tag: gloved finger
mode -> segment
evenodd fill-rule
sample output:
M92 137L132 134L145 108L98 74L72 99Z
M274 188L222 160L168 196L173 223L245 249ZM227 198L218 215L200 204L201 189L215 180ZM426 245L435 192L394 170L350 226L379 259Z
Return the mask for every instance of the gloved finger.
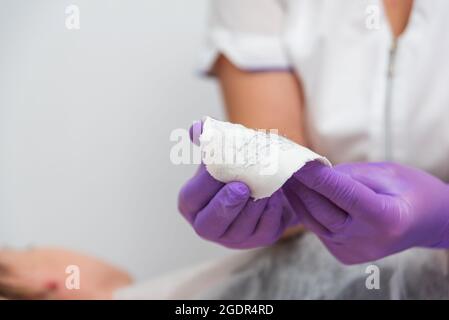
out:
M356 263L356 256L352 251L348 249L346 250L342 250L342 248L343 244L335 243L327 241L323 239L320 239L323 243L329 252L339 261L343 264L347 265L351 265Z
M282 188L275 193L280 193L280 197L282 198L283 216L287 228L289 227L298 225L300 222L300 217L295 211L292 207L287 198Z
M307 164L293 175L293 176L307 187L319 193L334 203L349 214L353 215L374 214L378 213L381 201L380 196L368 187L353 179L348 175L332 168L326 166L316 161L314 161Z
M248 241L258 246L264 246L272 244L278 240L282 234L286 227L285 222L283 218L283 210L278 198L277 200L275 197L279 197L279 194L275 194L269 198L268 202L260 218L252 235Z
M387 166L383 163L379 162L380 163L361 163L357 165L351 164L341 164L334 167L337 171L347 174L355 180L361 183L374 191L374 192L383 194L384 190L389 190L389 195L401 194L403 190L401 184L393 185L391 183L392 179L397 179L396 172L392 169L393 163Z
M322 195L308 188L299 182L294 182L290 185L292 189L302 201L307 211L321 224L327 229L332 232L338 232L343 230L347 226L350 219L349 215Z
M190 128L189 131L190 138L193 143L199 146L200 145L199 138L200 134L201 136L203 124L202 121L198 120L199 121L195 121Z
M223 183L217 180L210 175L202 163L199 168L194 177L191 178L182 188L179 194L178 201L178 209L187 220L192 224L196 215L196 214L207 205L210 201L224 185Z
M331 235L331 232L325 227L321 224L310 214L305 206L302 201L291 187L291 182L287 182L283 188L285 194L290 204L299 216L302 223L310 230L319 236L328 237Z
M385 208L391 208L402 204L400 202L394 201L393 195L402 193L402 186L399 184L391 185L391 179L396 179L395 171L391 170L391 166L385 167L383 163L360 163L355 166L353 162L348 164L340 164L334 167L334 169L342 174L346 175L373 191L376 195L376 201L371 206L368 204L365 209L363 218L367 221L370 220L374 223L380 223L391 222L393 218L390 213L392 211ZM387 189L389 190L389 194L385 195L383 191Z
M251 199L247 202L241 213L240 213L221 237L220 239L222 239L230 243L240 243L246 239L250 237L255 230L258 222L268 203L268 198L258 200L254 201Z
M349 245L342 243L338 243L327 241L323 241L323 242L328 250L333 255L341 262L346 265L350 265L364 263L368 262L375 261L383 257L383 253L379 253L378 246L372 247L360 242L353 243Z
M201 210L196 216L193 222L193 226L196 232L202 237L209 240L216 240L220 238L228 228L234 220L242 211L250 197L250 192L248 187L244 183L238 182L232 182L225 185L215 196L204 209Z

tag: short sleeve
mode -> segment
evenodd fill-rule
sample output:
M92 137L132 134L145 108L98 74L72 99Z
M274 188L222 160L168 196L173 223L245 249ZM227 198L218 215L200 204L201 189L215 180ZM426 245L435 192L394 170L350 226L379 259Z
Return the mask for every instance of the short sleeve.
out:
M200 64L199 69L202 74L209 74L218 56L222 54L240 69L248 71L258 71L290 69L290 65L283 45L282 36L285 15L282 4L282 0L210 0L211 7L205 44L200 56Z

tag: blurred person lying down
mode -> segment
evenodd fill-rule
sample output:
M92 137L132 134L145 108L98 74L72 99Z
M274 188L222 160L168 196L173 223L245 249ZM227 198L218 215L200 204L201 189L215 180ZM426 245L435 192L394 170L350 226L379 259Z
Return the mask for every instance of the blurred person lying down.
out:
M449 298L449 260L446 252L420 249L411 250L374 262L349 266L343 265L330 254L319 240L309 232L283 240L268 248L234 253L227 257L215 260L141 283L134 283L127 273L96 258L64 249L50 248L40 248L25 250L0 250L0 295L8 299L445 299ZM68 265L78 265L80 270L80 288L76 290L67 290L66 281L69 275L65 272Z
M77 299L177 299L182 298L191 299L199 296L213 286L229 277L230 273L239 266L249 261L253 254L249 252L236 254L230 257L206 263L172 273L141 284L134 284L130 275L116 267L91 256L60 248L49 248L44 247L20 250L4 249L0 250L0 298L7 299L35 299L39 300L48 299L68 300ZM68 280L71 275L66 268L74 265L79 268L79 288L73 288L73 283Z
M10 299L112 299L112 293L118 288L128 285L132 282L131 278L127 273L96 258L64 249L42 247L22 250L0 249L0 296ZM71 265L79 266L82 282L79 290L69 290L66 286L66 281L69 276L66 272L66 268Z

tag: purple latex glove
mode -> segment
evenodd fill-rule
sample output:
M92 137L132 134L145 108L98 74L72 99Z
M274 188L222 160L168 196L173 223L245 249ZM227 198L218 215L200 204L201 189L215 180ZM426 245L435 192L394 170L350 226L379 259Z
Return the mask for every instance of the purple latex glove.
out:
M214 179L207 171L204 165L201 165L195 175L184 185L179 194L178 205L179 209L182 214L192 226L198 235L205 239L218 243L226 247L240 249L252 248L270 245L278 240L286 228L298 222L296 216L286 200L282 190L278 190L271 197L254 201L250 196L250 189L243 182L232 182L225 184ZM197 142L198 136L201 132L201 123L197 122L190 130L192 141Z
M311 162L296 173L284 186L285 194L296 212L301 214L302 224L317 234L332 254L343 263L348 264L361 263L376 260L412 247L420 247L449 248L449 186L431 175L416 169L392 163L355 163L339 165L331 169L317 162Z

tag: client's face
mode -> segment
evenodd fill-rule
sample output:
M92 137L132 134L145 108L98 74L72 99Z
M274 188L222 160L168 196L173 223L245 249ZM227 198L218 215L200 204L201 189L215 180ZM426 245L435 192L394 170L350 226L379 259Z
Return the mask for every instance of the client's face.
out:
M113 291L119 288L130 284L131 280L128 274L95 258L85 255L61 249L51 248L40 248L25 250L12 250L6 249L0 250L0 296L9 299L107 299L112 298Z

